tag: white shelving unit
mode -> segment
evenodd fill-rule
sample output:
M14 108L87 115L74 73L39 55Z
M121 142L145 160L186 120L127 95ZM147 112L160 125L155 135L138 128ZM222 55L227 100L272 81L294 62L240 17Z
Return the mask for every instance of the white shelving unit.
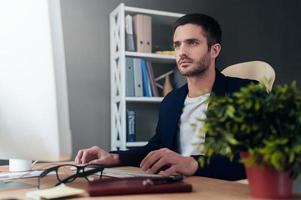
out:
M146 141L128 142L126 140L126 108L128 103L141 104L147 103L151 104L153 103L157 104L161 102L163 98L161 97L127 97L125 91L126 86L125 65L126 57L144 58L148 60L163 63L175 63L175 57L170 55L163 55L151 53L130 52L125 50L125 15L129 14L133 15L138 14L146 14L151 16L153 21L158 22L163 25L171 25L175 20L184 14L170 12L146 9L126 6L122 3L110 13L110 44L111 86L111 149L114 150L118 149L123 150L133 147L143 146L147 143Z
M153 103L160 103L162 101L163 97L126 97L126 101L129 102L138 102Z
M145 58L151 61L159 61L163 63L174 63L175 57L171 55L165 55L150 53L131 52L126 51L125 54L125 56L132 57L141 58Z

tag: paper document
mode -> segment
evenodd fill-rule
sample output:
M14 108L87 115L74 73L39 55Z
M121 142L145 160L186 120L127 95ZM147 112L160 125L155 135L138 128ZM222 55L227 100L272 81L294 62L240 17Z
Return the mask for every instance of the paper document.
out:
M44 170L33 170L33 171L17 172L1 172L0 175L0 181L10 180L15 179L23 178L36 177L40 175L43 171Z
M5 181L3 182L7 181L23 178L28 178L37 177L45 170L30 170L32 171L16 172L1 172L0 175L0 181ZM47 175L55 174L55 172L52 172Z
M107 176L119 178L130 177L162 177L162 175L156 174L152 174L145 172L134 172L129 170L119 169L109 168L105 168L102 175Z
M162 175L157 174L153 174L141 171L140 172L136 172L129 170L123 169L109 168L105 168L103 171L103 175L106 176L114 177L118 178L131 177L162 177ZM74 167L70 167L71 170L75 171L77 169ZM100 172L99 172L95 174L100 174ZM88 167L87 171L89 169Z

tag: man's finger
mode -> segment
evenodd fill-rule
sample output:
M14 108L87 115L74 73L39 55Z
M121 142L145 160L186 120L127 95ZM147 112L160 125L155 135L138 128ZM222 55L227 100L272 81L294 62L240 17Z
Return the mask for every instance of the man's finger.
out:
M144 171L148 169L156 162L161 158L161 154L157 152L153 153L151 156L147 156L144 160L143 166L142 164L141 166L142 170L144 170Z
M150 158L154 156L154 154L163 154L164 152L165 150L166 152L166 148L162 148L157 150L152 151L149 153L148 154L142 161L140 165L141 168L144 164L145 166L145 162L147 162Z
M75 158L75 163L77 164L81 164L81 159L83 152L83 150L79 150Z
M158 161L151 166L149 170L151 171L149 172L156 173L161 169L166 166L170 165L171 163L168 162L168 158L166 158L166 155L165 157L161 157Z
M167 169L163 171L160 172L160 174L164 176L168 176L175 175L177 172L175 165L170 166L168 169Z
M102 158L98 159L96 159L89 162L89 164L93 165L94 164L106 164L104 159Z
M146 157L141 161L140 166L141 168L145 163L155 152L156 151L150 151L152 152L148 153Z
M82 164L85 164L91 160L89 159L93 156L90 155L93 153L93 150L89 149L86 149L83 153L81 160Z

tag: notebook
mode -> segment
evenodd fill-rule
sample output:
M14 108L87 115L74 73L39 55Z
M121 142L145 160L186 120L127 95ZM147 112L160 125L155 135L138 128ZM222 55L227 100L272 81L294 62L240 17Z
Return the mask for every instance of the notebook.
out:
M119 178L107 179L97 180L89 183L88 189L88 193L92 196L99 196L116 195L133 194L156 193L164 193L185 192L192 192L192 185L184 182L185 181L179 181L170 183L156 184L144 184L148 181L154 178L140 177L130 177L128 178Z

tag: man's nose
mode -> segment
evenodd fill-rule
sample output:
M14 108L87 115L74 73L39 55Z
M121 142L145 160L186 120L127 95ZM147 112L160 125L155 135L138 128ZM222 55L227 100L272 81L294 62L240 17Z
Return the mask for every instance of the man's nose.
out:
M187 56L188 52L188 50L185 44L182 44L179 48L179 54L180 58L182 56Z

